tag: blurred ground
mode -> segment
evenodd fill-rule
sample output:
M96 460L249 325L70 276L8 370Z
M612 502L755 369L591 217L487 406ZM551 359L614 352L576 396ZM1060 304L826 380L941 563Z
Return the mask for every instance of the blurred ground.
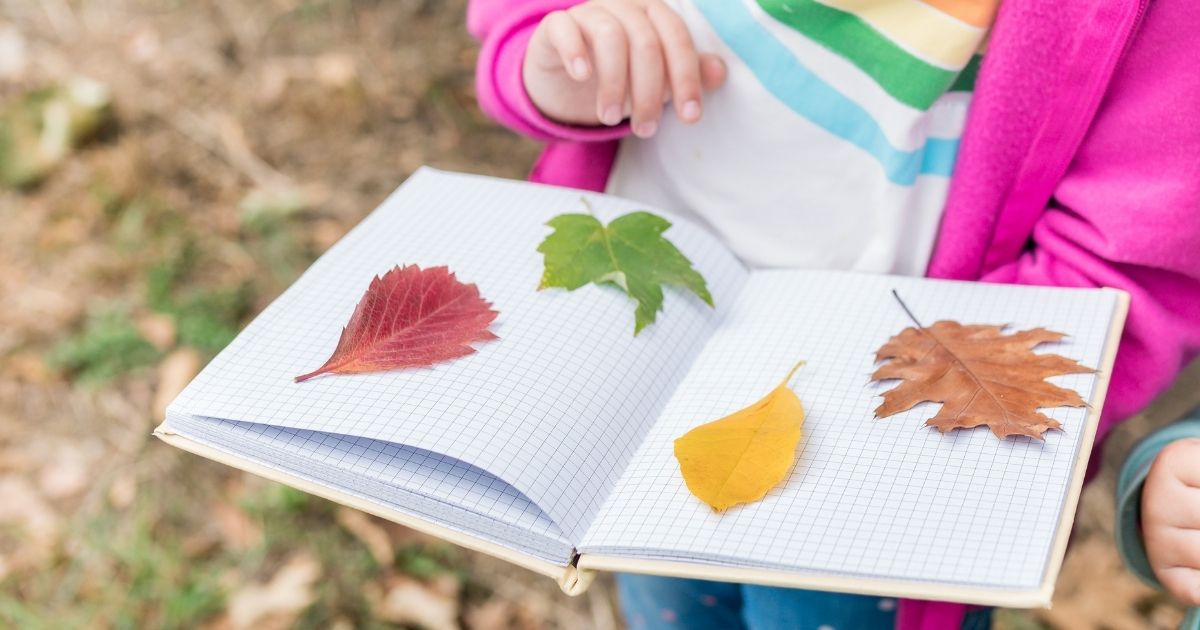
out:
M219 0L191 3L168 0L0 0L0 627L239 627L618 628L607 581L582 598L567 598L547 579L180 452L148 438L167 401L251 317L420 164L514 177L523 176L537 148L490 124L476 109L472 92L473 44L462 28L462 0ZM1180 610L1123 572L1111 546L1112 469L1137 436L1197 403L1199 372L1195 369L1177 393L1112 437L1104 474L1085 494L1074 551L1067 559L1053 611L1003 611L998 628L1170 628L1179 620Z

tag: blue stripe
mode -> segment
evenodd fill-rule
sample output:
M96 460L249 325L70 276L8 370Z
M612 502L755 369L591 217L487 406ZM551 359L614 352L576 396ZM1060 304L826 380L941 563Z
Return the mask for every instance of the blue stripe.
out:
M880 126L864 108L841 93L799 62L789 49L756 20L741 0L694 0L695 4L724 42L743 60L765 88L792 110L834 135L859 147L880 163L890 181L900 185L911 185L919 174L951 176L959 143L958 139L927 138L923 146L913 151L905 151L892 146Z

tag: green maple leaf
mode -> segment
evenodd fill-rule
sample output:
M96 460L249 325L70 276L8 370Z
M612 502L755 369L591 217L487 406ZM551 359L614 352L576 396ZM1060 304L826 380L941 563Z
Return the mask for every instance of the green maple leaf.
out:
M539 288L557 287L574 290L589 283L616 286L624 291L638 303L635 313L635 335L654 321L663 301L662 285L669 284L690 290L710 306L714 304L703 277L693 268L691 263L662 233L672 225L667 220L645 211L636 211L614 219L607 227L591 214L565 214L556 216L546 224L555 229L537 248L544 256L544 271Z

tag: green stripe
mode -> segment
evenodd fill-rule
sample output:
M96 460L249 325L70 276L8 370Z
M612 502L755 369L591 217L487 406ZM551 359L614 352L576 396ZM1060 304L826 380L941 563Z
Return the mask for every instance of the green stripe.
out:
M954 81L957 73L934 66L912 55L853 14L820 4L812 0L756 0L762 9L775 19L850 61L867 74L895 99L919 110L927 110L947 89Z
M982 56L976 53L958 75L953 84L950 86L948 91L973 92L982 60Z

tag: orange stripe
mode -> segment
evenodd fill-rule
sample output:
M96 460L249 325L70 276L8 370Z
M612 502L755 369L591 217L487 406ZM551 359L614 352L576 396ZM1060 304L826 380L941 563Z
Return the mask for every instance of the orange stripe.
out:
M945 13L971 25L982 28L988 28L993 22L1000 0L920 0L923 2Z

